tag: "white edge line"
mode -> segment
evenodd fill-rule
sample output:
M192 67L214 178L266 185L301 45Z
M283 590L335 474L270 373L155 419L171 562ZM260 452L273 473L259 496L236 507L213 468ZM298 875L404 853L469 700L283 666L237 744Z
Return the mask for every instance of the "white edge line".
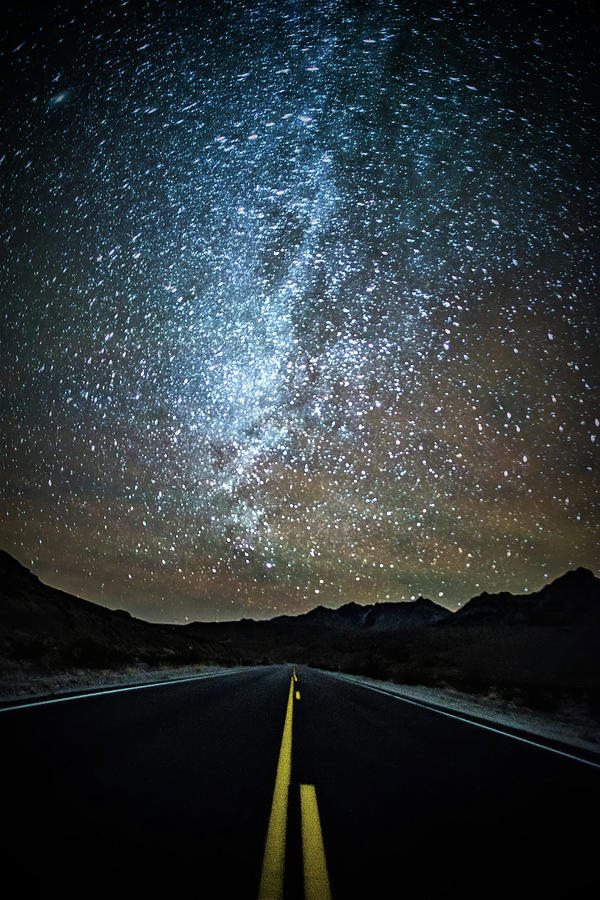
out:
M107 689L93 690L84 693L72 694L36 701L27 702L16 705L0 707L0 713L48 705L70 701L144 689L200 680L237 674L242 670L233 670L174 679L157 682L152 682Z
M600 764L593 761L518 735L462 716L458 714L437 708L416 700L410 699L390 691L379 688L339 673L329 673L337 678L395 699L471 725L556 754L593 767L600 769Z

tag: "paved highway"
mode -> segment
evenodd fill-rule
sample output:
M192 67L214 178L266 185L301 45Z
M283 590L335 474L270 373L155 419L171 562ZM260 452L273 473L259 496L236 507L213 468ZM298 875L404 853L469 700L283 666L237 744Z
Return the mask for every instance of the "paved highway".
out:
M598 882L597 850L600 771L599 766L402 700L345 678L299 666L274 666L235 670L214 676L142 688L96 693L64 701L4 709L0 714L3 769L3 818L9 833L2 841L5 877L16 875L15 894L29 896L58 890L60 897L199 897L265 900L384 898L558 897L595 895Z

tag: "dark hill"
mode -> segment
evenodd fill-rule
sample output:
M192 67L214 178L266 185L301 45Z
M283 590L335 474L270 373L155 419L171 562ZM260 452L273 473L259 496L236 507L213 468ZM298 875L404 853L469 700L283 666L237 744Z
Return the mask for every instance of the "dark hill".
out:
M282 616L269 620L274 624L290 624L318 626L322 628L345 629L359 629L377 631L401 630L418 628L440 622L452 615L449 610L427 599L420 597L415 602L395 602L365 605L361 605L351 602L336 609L319 606L307 613L296 616Z
M114 611L48 586L6 552L0 550L0 656L59 666L65 665L99 666L138 661L146 661L170 663L183 662L203 652L209 656L212 648L200 645L177 626L152 624L135 618L125 611Z
M589 569L579 568L563 575L539 591L523 595L515 595L505 592L494 594L483 593L471 600L452 616L451 625L457 625L481 623L492 624L514 624L565 625L586 623L600 625L600 581Z

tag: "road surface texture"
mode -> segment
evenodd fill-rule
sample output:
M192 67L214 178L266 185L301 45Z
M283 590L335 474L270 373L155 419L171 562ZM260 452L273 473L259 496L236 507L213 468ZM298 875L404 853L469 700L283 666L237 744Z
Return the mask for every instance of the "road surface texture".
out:
M538 898L595 896L598 883L598 813L600 809L600 766L565 748L545 749L532 742L412 703L346 678L303 667L273 666L243 669L162 685L105 691L57 702L15 705L0 712L3 770L3 818L9 832L2 840L5 879L15 877L12 895L75 897L167 897L334 900L393 898Z

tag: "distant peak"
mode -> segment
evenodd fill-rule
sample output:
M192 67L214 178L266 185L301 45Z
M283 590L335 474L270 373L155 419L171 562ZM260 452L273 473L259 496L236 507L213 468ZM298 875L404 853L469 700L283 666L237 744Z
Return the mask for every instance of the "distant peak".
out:
M561 582L565 580L576 580L586 582L593 582L597 580L596 577L592 571L584 567L580 567L568 571L556 579L555 579L553 583Z

